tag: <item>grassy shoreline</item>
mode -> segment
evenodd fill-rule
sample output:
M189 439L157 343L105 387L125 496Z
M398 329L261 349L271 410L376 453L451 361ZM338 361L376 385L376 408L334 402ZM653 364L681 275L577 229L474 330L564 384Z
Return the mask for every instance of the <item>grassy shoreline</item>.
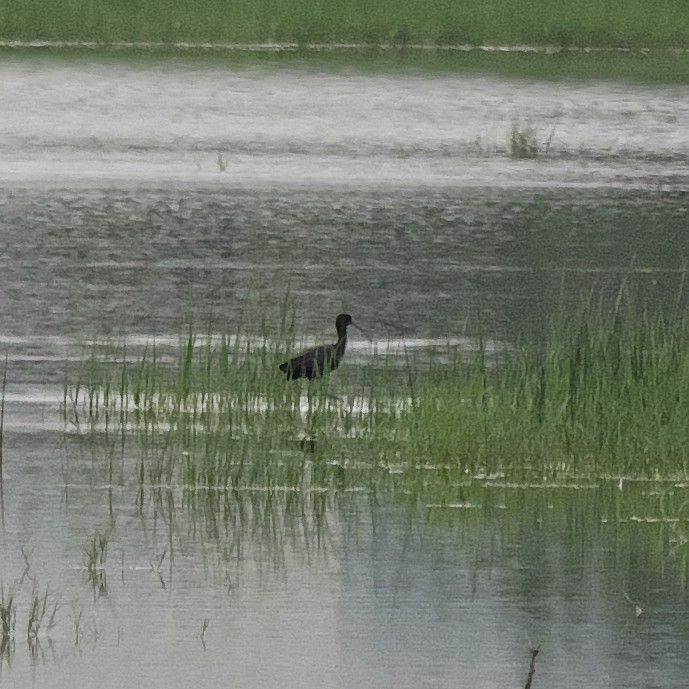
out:
M534 0L526 5L522 0L470 0L449 4L443 0L411 0L401 4L393 0L358 0L352 4L331 0L291 0L279 3L272 0L200 0L194 3L189 0L111 3L107 0L73 0L69 3L52 3L48 0L8 0L0 5L0 41L52 41L93 42L90 46L27 48L0 47L0 56L38 51L54 55L76 54L145 59L152 56L213 59L238 64L352 67L374 70L418 69L448 71L474 71L541 78L574 77L626 78L649 81L689 82L689 4L668 0L648 4L642 0L611 0L603 4L578 0L568 3ZM492 53L443 49L469 45L556 47L563 51L556 54ZM245 45L262 43L291 44L294 48L262 53L250 50L227 49L227 44ZM360 48L314 49L313 45L357 44ZM606 49L601 53L578 52L579 48ZM182 48L179 43L197 44Z
M593 3L577 0L567 3L555 3L550 0L532 0L527 5L521 0L465 0L461 3L448 3L443 0L376 0L348 2L333 0L257 0L196 0L150 0L145 3L126 1L115 3L104 0L73 0L68 3L56 3L49 0L5 0L0 11L0 37L6 39L45 39L50 40L240 42L282 41L335 43L346 42L412 44L543 44L618 47L689 47L689 7L686 3L668 0L649 3L642 0L611 0L605 3Z

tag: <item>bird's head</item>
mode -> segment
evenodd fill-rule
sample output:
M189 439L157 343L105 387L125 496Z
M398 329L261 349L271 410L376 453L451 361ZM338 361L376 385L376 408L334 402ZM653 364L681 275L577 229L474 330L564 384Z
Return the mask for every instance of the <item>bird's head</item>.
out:
M336 319L336 328L339 333L353 323L352 317L348 314L339 314Z

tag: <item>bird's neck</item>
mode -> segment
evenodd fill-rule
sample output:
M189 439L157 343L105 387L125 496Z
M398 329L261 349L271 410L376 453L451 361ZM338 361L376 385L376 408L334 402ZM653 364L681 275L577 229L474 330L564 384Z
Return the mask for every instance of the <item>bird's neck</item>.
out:
M347 334L345 330L344 332L339 334L337 343L336 344L336 349L339 357L343 355L346 348L347 340Z

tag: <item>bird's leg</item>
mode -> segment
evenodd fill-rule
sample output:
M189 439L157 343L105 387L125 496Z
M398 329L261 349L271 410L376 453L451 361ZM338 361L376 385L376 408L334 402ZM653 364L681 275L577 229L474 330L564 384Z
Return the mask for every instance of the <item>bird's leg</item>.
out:
M316 400L314 399L313 388L311 384L307 384L307 401L306 424L306 432L309 437L313 438L313 432L315 417L316 417L315 412L314 403Z
M321 401L327 400L335 402L339 404L343 401L341 397L334 394L329 391L330 385L330 380L329 376L327 376L318 381L319 393ZM322 412L328 411L323 404Z
M343 404L343 397L334 393L330 392L331 382L330 377L328 377L323 379L323 397L327 399L335 402L338 404Z

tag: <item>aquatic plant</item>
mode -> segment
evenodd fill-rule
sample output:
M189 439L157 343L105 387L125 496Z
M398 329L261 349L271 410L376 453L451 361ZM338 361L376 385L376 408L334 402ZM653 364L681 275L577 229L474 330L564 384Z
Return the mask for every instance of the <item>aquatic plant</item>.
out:
M539 144L538 137L536 129L530 126L521 126L515 122L512 127L509 139L508 151L511 158L518 159L533 159L549 153L555 131L555 127L553 127L548 138L543 144Z
M133 436L140 445L139 480L158 484L179 481L188 486L261 486L313 490L342 485L375 485L380 479L428 481L430 473L460 477L505 472L513 476L551 476L574 472L596 476L618 472L639 476L686 476L689 469L689 314L681 298L669 309L652 313L638 306L625 287L612 306L588 294L574 313L554 316L543 337L508 346L489 345L479 336L473 354L448 346L443 363L417 362L406 353L385 357L373 355L365 367L346 366L328 378L302 386L298 381L285 381L277 367L291 347L290 328L261 336L189 333L175 349L151 345L134 361L124 348L86 357L79 380L67 386L65 419L79 429L85 418L95 431L116 428Z
M16 622L16 606L14 594L11 592L6 592L4 585L0 587L0 658L9 658L13 641Z
M410 431L410 441L420 456L485 467L490 471L517 464L572 468L594 472L607 468L645 475L672 473L687 474L689 401L685 392L689 377L689 316L683 308L668 313L636 312L635 306L623 296L611 311L589 297L572 316L561 315L552 321L542 346L528 344L505 356L505 362L489 369L478 360L473 367L455 366L447 376L420 390L417 404L402 416Z
M509 151L510 157L518 159L532 159L538 157L539 151L538 143L535 130L529 126L521 130L516 123L512 128L509 143Z
M74 629L75 635L74 645L79 646L80 642L83 637L83 632L81 623L83 614L83 610L76 611L76 608L73 612Z
M39 593L38 586L34 580L30 599L27 626L27 640L30 652L33 656L38 652L39 646L39 634L44 622L47 622L47 627L50 628L55 624L55 618L60 602L59 596L52 595L47 586L44 593Z
M83 549L85 562L85 566L88 571L95 571L104 568L107 560L107 551L109 540L109 535L96 532L94 535Z
M84 561L84 565L90 581L95 591L97 591L104 596L107 592L106 564L107 558L107 551L110 538L110 534L96 531L93 536L83 548Z

